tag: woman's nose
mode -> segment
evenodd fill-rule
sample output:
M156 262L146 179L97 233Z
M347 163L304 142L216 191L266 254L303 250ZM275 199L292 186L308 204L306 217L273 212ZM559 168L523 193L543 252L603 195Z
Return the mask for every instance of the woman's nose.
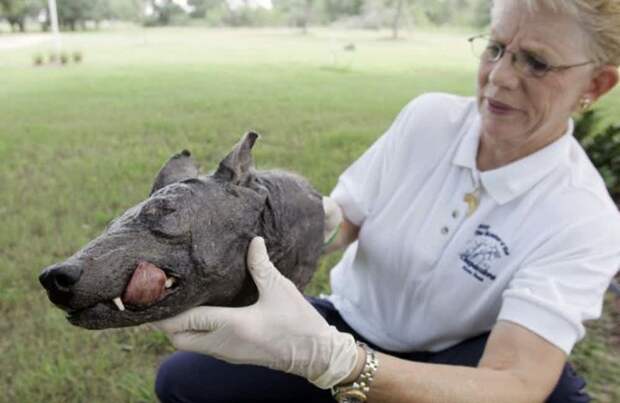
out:
M520 76L513 63L513 54L506 52L503 57L492 65L489 74L489 82L498 87L509 89L516 89L519 85Z

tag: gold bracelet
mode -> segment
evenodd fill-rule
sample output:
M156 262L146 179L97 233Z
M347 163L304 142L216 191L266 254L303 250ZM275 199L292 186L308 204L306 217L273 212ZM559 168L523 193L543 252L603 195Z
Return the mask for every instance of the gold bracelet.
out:
M350 384L340 385L334 386L332 389L332 395L338 403L359 403L366 402L372 381L379 365L379 361L375 351L362 342L357 342L357 344L364 349L366 355L364 368L358 378Z

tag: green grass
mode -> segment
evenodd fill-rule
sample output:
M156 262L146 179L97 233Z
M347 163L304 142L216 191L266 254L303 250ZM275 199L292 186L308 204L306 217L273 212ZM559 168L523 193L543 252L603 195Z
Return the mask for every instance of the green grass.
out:
M66 258L99 233L108 221L146 196L156 171L168 156L184 148L191 149L205 171L209 171L248 128L264 134L254 151L258 168L280 167L302 173L324 194L334 186L339 173L380 135L407 101L425 91L447 91L462 94L475 93L475 61L470 57L465 39L468 33L414 33L407 41L387 41L388 33L316 31L305 37L287 30L204 30L188 29L132 29L64 36L66 50L83 52L84 63L65 67L32 67L33 54L50 50L45 46L0 53L0 357L0 402L153 402L153 381L157 364L171 349L162 336L142 328L90 332L70 326L58 309L53 308L36 280L41 268ZM620 362L617 351L606 344L611 320L608 314L576 352L578 364L588 376L591 391L600 402L620 401ZM337 257L326 258L308 291L313 294L327 291L328 271ZM620 107L620 94L617 90L601 104L608 117ZM340 50L351 41L357 45L354 54Z

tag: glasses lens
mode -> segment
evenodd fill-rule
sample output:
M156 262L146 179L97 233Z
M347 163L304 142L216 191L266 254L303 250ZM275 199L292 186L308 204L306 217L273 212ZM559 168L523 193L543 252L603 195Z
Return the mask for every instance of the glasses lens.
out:
M499 44L488 39L483 37L475 38L471 41L473 55L484 61L496 61L501 57L503 48Z
M525 73L538 77L542 77L549 71L550 67L548 63L538 56L527 52L517 52L515 63L516 67Z

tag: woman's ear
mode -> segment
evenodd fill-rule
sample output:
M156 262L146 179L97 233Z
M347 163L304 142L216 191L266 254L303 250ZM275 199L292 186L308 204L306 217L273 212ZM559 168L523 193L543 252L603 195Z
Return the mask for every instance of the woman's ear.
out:
M582 96L589 99L593 102L613 89L619 81L619 72L617 67L612 65L603 65L595 70L589 86L587 90Z

